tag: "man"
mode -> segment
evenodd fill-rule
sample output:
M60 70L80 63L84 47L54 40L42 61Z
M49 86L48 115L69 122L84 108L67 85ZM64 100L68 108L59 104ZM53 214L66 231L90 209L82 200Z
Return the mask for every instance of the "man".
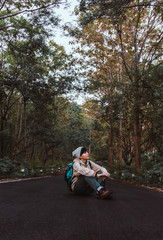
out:
M72 184L71 186L72 190L75 194L79 194L84 195L89 194L95 191L96 195L96 198L103 199L109 198L111 196L112 192L113 191L106 190L105 187L105 180L110 177L110 175L104 167L100 166L89 160L89 154L86 149L85 147L79 147L73 151L72 154L74 159L73 162L73 175Z

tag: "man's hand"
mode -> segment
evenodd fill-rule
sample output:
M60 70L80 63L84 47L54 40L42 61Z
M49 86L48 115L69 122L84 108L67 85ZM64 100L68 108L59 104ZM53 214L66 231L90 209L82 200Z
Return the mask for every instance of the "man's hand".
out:
M104 180L109 177L108 176L108 175L104 173L100 173L102 174L97 174L97 178L102 178Z

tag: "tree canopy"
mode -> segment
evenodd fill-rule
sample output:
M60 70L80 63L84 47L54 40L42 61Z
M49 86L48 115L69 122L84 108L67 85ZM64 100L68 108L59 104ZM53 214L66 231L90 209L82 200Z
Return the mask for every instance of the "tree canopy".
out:
M103 17L107 19L108 18L112 18L112 20L116 22L121 19L122 19L125 13L128 9L130 10L136 7L155 7L155 8L159 13L161 10L162 5L161 1L149 0L137 0L139 1L131 0L92 0L81 0L80 3L80 12L82 12L83 18L81 24L84 25L88 24L90 22L95 20L95 19Z

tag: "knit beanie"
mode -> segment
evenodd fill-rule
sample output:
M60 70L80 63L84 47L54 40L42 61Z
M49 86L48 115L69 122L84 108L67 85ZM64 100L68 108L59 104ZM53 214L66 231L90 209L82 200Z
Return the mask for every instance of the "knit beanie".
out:
M80 157L83 153L87 151L85 147L79 147L73 151L72 154L73 158L77 158L75 157L79 158L80 158Z

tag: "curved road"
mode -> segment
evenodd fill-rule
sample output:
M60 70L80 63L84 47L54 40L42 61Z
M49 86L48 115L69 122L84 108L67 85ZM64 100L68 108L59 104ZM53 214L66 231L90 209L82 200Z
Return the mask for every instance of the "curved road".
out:
M163 240L163 193L139 187L110 180L107 184L108 188L114 191L114 195L113 199L107 200L101 200L97 199L93 196L85 196L81 197L72 195L67 192L67 188L62 176L52 177L0 184L0 240Z

